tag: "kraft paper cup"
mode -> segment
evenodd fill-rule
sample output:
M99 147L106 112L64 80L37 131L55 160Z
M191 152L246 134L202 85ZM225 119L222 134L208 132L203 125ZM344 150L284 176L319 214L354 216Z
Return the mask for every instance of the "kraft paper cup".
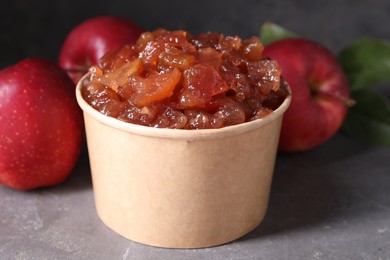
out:
M98 216L108 227L128 239L148 245L169 248L201 248L223 244L240 238L258 226L266 212L283 114L289 105L291 99L289 95L279 108L265 118L242 124L219 129L197 130L160 129L127 123L104 115L92 108L81 96L82 79L76 87L76 94L79 105L83 109L95 201Z

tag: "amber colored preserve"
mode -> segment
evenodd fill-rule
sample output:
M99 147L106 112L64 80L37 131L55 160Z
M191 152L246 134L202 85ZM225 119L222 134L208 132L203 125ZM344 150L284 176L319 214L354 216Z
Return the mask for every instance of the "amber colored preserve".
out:
M146 32L141 35L136 43L132 45L126 45L119 49L110 51L103 56L100 61L101 66L91 67L89 76L83 82L82 96L95 109L106 115L130 123L160 128L199 129L221 128L225 126L234 125L264 117L279 107L289 93L283 81L277 62L261 55L264 47L260 40L256 36L244 40L237 36L226 36L216 33L209 33L193 35L181 30L173 31L158 29L152 32Z

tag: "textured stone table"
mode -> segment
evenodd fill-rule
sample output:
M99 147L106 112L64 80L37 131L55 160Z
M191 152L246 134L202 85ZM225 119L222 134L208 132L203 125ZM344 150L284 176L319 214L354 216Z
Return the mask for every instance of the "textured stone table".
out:
M84 150L79 162L68 180L60 186L26 192L16 191L0 186L0 259L202 259L390 259L390 148L371 147L339 134L322 146L309 152L291 155L282 154L278 156L268 212L262 224L247 236L226 245L205 249L178 250L155 248L130 241L114 233L101 222L96 215L87 154Z
M367 145L339 134L323 145L306 153L278 155L268 212L261 226L243 238L225 245L206 249L188 250L173 250L150 247L130 241L112 232L98 219L95 209L87 154L85 150L70 177L65 183L55 187L26 192L16 191L0 185L0 260L49 259L170 259L209 259L213 260L246 259L292 259L374 259L381 260L390 259L390 149ZM211 1L203 0L183 2L179 0L155 1L61 1L33 1L16 0L2 2L0 13L0 67L7 66L23 58L37 56L56 60L65 35L74 26L89 17L105 14L114 14L130 18L149 30L161 27L172 29L181 28L196 33L210 30L245 37L258 34L260 26L264 21L272 21L287 27L305 37L317 40L336 52L353 40L364 37L370 37L390 40L389 14L390 5L388 0L311 1L307 0L279 1L267 0L237 1L221 0ZM382 90L390 97L389 89L386 85ZM172 6L182 6L178 10Z

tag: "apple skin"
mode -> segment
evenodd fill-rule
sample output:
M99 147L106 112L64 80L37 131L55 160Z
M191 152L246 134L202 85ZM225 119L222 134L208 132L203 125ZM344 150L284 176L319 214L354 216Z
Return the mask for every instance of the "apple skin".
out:
M292 152L303 151L311 149L323 143L329 139L337 132L344 121L348 110L347 105L350 100L349 88L346 76L333 53L320 44L311 40L299 38L291 38L278 41L267 45L264 50L263 55L274 59L278 62L282 72L282 76L290 86L292 93L292 99L291 104L284 116L281 132L279 147L279 151Z
M15 189L24 190L55 185L61 183L68 177L78 158L81 150L83 139L83 125L82 114L76 102L73 83L66 73L56 64L50 61L36 58L22 60L16 64L0 71L0 183Z
M60 51L59 60L59 65L66 70L73 81L76 85L81 76L85 74L90 66L99 64L99 60L107 51L116 49L126 44L133 43L137 40L139 36L143 31L141 27L126 19L114 16L99 16L85 21L72 29L67 36Z

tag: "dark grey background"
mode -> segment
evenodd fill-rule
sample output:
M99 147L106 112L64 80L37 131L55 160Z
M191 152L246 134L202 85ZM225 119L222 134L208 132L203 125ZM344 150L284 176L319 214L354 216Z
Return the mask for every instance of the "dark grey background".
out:
M382 0L343 0L320 1L303 0L283 1L261 0L244 0L240 1L224 0L201 0L183 1L177 0L153 1L149 0L137 1L111 0L107 1L87 0L70 1L60 0L14 0L10 1L1 0L0 11L0 59L2 63L12 63L27 57L44 57L56 60L63 41L69 31L75 26L88 18L101 15L119 15L132 20L147 30L152 30L158 27L162 27L170 29L184 29L194 33L213 31L245 37L259 34L260 26L266 21L272 21L288 28L307 38L319 41L336 52L350 42L360 37L370 37L390 39L389 15L390 11L390 1Z
M390 259L390 148L365 144L339 133L326 143L308 152L293 154L278 154L273 182L269 209L263 223L255 230L243 238L223 246L196 250L166 250L142 245L125 239L111 231L98 219L95 209L87 154L84 150L77 165L68 180L59 186L22 193L0 185L0 259L170 259L264 259L268 260L293 259L355 259L359 260ZM163 27L170 29L184 29L194 33L213 31L245 37L259 34L261 24L266 21L272 21L288 28L307 38L319 41L336 53L350 42L363 37L390 39L390 0L311 1L307 0L281 1L261 0L241 1L195 1L152 1L84 0L72 1L48 0L28 1L24 0L0 1L0 66L6 66L28 57L43 57L56 60L64 38L73 27L88 18L100 15L118 15L131 19L147 30Z

